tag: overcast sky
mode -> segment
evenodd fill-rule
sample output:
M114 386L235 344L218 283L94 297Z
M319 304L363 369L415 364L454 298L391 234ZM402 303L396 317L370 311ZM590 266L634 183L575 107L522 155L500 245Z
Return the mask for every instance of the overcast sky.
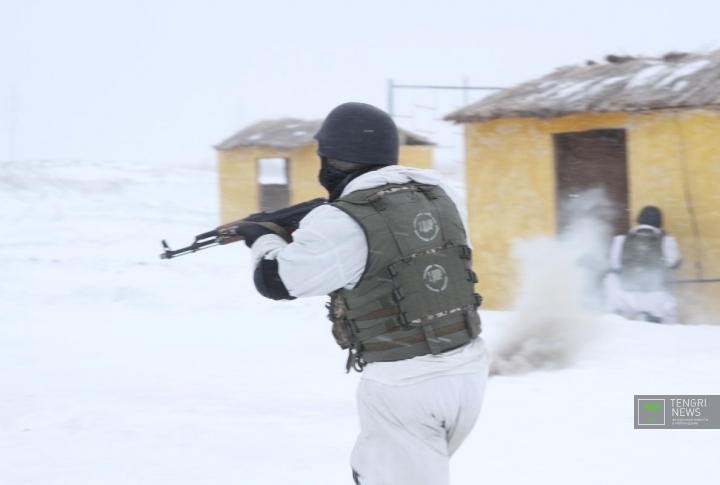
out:
M510 86L544 74L560 66L600 59L608 54L657 55L668 52L720 49L720 0L491 0L461 1L323 0L285 1L263 0L0 0L0 159L69 159L191 163L215 158L212 146L252 122L273 117L321 118L336 105L346 101L363 101L387 109L387 82L461 85L466 78L471 85ZM408 99L427 101L421 94L401 93L399 103ZM444 111L446 101L434 101L434 109Z

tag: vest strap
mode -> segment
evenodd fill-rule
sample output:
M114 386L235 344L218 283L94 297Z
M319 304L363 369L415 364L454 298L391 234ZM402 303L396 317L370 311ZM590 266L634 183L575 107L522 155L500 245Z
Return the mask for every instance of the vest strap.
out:
M385 278L378 276L378 277L366 280L362 282L354 289L354 293L359 296L364 295L369 292L384 284L392 284L393 279L389 276Z
M479 315L475 312L470 312L464 309L464 320L466 327L471 339L475 339L479 336L481 324Z
M422 326L424 334L426 340L431 351L433 355L437 355L441 353L441 349L440 347L438 338L436 334L433 329L432 324L426 324Z
M420 185L418 187L417 185L417 190L421 192L430 200L437 199L438 197L433 191L435 187L436 186Z
M395 339L391 341L386 342L370 343L362 344L363 350L367 352L381 352L395 349L399 347L404 347L422 342L427 339L425 333L418 333L407 337ZM443 327L434 330L435 338L444 337L459 332L466 332L466 325L464 321L460 322Z
M346 314L347 318L353 320L379 310L391 308L396 308L396 302L387 297L384 297L379 299L352 309L348 308ZM346 307L347 309L347 302Z
M356 335L356 339L361 342L394 330L401 329L397 322L395 318L387 318L381 319L380 323L379 323L369 328L359 331Z

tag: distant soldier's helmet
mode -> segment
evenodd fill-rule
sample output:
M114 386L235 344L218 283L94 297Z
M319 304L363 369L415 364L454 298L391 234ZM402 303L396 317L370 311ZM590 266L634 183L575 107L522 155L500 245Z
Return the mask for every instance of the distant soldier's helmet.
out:
M383 111L373 106L364 103L350 102L338 106L329 113L315 137L318 142L318 154L322 157L367 165L398 165L399 137L397 128L391 117Z
M662 228L662 215L661 210L654 206L647 206L642 209L637 219L638 224L645 225L649 225L658 228Z

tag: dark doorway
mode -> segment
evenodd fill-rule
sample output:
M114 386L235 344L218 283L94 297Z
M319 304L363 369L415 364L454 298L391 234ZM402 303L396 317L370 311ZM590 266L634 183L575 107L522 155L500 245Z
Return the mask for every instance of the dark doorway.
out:
M553 135L555 153L557 232L563 233L572 222L574 216L590 216L604 220L610 227L613 234L625 234L629 229L629 208L626 139L625 129L599 129L589 131L562 133ZM604 193L606 201L600 200L599 193Z
M283 158L258 158L257 163L258 202L260 211L274 211L289 206L289 175L287 159Z

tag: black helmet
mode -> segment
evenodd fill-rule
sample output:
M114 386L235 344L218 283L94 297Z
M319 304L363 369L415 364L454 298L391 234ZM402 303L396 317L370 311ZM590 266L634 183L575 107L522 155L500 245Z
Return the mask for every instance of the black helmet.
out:
M350 102L341 105L332 110L326 118L315 138L318 142L318 156L367 165L398 165L399 137L396 125L389 115L376 107L364 103Z
M662 215L661 210L654 206L647 206L642 209L637 219L638 224L645 225L649 225L658 228L662 228Z

